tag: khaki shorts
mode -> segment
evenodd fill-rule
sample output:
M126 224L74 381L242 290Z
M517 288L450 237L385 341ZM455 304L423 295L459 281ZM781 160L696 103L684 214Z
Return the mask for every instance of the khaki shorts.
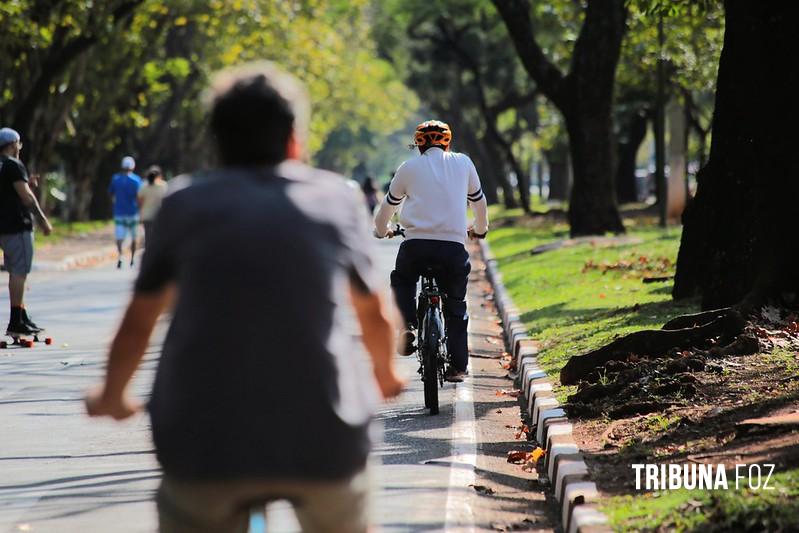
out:
M271 501L285 499L291 502L304 533L366 533L369 528L369 476L366 470L348 479L340 481L252 481L204 482L176 480L165 475L157 494L160 533L246 533L248 529L250 510Z
M26 231L20 233L0 235L0 248L2 248L4 257L4 266L5 270L12 274L20 276L25 276L31 272L33 260L33 242L34 244L33 232Z

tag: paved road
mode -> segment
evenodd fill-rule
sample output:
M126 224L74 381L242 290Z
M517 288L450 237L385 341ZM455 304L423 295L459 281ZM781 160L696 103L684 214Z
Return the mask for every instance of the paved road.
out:
M160 476L152 449L147 418L144 414L124 423L90 420L83 415L82 392L101 380L106 349L127 300L134 272L103 267L89 270L35 275L27 303L37 321L47 325L55 345L0 351L0 532L33 531L85 532L104 531L154 532L156 523L152 496ZM518 407L512 399L496 396L497 389L511 387L496 359L501 352L496 323L490 309L479 306L487 289L477 276L470 291L472 314L472 378L457 387L450 384L441 392L441 415L432 418L425 413L415 359L397 357L401 372L409 381L408 392L379 411L378 424L382 437L373 454L376 487L380 486L375 503L376 517L383 531L462 531L519 528L550 531L552 520L541 489L530 489L534 477L503 461L507 450L524 446L506 426L519 423ZM134 394L147 398L160 343L154 342L134 383ZM269 531L297 531L289 506L274 504L268 513ZM379 243L380 268L388 276L398 242ZM496 492L491 496L479 495L470 485L486 485ZM167 324L161 323L154 339L162 339ZM7 309L7 292L3 292L0 309Z

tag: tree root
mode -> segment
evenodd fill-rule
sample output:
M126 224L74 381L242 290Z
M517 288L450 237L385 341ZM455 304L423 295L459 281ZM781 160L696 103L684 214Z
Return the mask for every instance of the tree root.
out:
M726 308L711 310L694 314L688 314L675 317L666 323L661 329L666 330L673 330L691 328L706 325L715 320L724 316L732 310L730 307Z
M760 349L760 344L757 338L751 335L741 335L732 342L722 347L713 347L708 352L708 356L717 358L731 356L738 356L751 355L757 353Z
M620 419L635 415L642 415L658 411L663 411L672 406L672 403L658 402L637 402L624 405L608 413L609 418L614 419Z
M743 331L745 321L739 312L732 307L698 314L678 317L670 321L660 330L647 330L633 333L618 339L603 347L583 355L571 357L560 373L560 382L565 385L573 385L584 379L595 369L611 361L619 361L627 359L631 354L642 354L652 357L661 357L680 349L708 348L712 341L717 340L716 345L727 346Z

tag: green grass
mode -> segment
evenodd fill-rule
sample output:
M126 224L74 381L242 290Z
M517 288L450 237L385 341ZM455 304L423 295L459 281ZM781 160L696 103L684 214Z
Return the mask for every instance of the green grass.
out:
M658 328L675 315L698 311L698 301L676 302L671 299L672 282L643 284L641 272L611 268L620 264L633 265L643 256L650 261L665 257L668 261L658 274L672 274L679 246L680 228L661 229L651 223L625 219L629 236L640 238L640 243L596 247L586 244L530 255L534 247L568 237L568 227L562 223L547 222L543 217L523 218L520 211L509 211L493 207L489 241L508 291L522 314L521 318L531 335L542 344L539 359L543 368L555 379L568 358L597 348L619 336L645 328ZM775 474L772 481L777 490L769 491L730 490L712 492L680 490L630 494L606 498L601 505L617 531L787 531L799 523L799 469ZM654 450L637 438L632 438L618 451L640 457L653 457ZM799 361L790 350L777 349L770 355L775 365L799 369ZM649 418L650 431L667 431L679 421L679 416L660 415ZM561 402L573 387L557 387L556 392Z
M640 238L640 244L623 244L606 247L596 247L586 244L530 255L534 247L568 237L568 226L561 223L533 222L519 218L521 212L492 208L492 228L489 241L509 293L522 313L521 317L530 334L543 344L539 359L544 370L555 377L568 358L597 348L619 336L645 328L658 328L672 316L698 310L696 302L674 302L670 295L672 282L644 284L637 272L584 268L588 265L612 265L622 261L634 263L644 257L650 260L666 258L673 264L676 260L681 230L675 228L663 229L650 225L639 225L627 220L629 236ZM515 219L516 225L505 225L508 219ZM562 397L569 391L561 389L558 394Z
M48 236L44 236L41 232L37 233L37 240L42 244L54 244L59 242L68 237L76 236L101 230L112 224L112 221L97 221L75 222L69 223L59 219L50 219L53 226L53 232Z
M705 533L739 531L793 531L799 521L799 469L775 473L768 484L775 490L750 490L746 485L746 480L741 480L741 489L735 489L734 467L727 467L729 490L708 491L684 490L654 492L633 496L628 495L609 498L600 505L616 531L701 531ZM763 468L763 480L768 470Z

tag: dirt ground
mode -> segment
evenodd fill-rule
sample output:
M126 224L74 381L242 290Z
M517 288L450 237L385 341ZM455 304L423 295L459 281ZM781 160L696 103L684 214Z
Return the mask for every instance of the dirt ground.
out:
M632 355L627 360L608 363L591 377L593 384L583 384L567 406L571 414L576 417L575 438L583 451L600 489L607 494L628 494L634 491L635 477L630 464L645 462L669 463L748 464L775 463L775 473L799 465L799 322L794 314L776 323L765 318L747 326L747 331L758 339L758 352L751 355L716 357L712 349L684 351L655 359ZM742 424L746 419L792 415L778 420Z
M493 290L485 276L485 267L475 247L471 247L472 257L472 273L470 277L469 303L470 307L470 370L474 384L475 415L480 425L478 475L474 490L480 494L476 511L479 516L485 517L480 530L501 531L529 531L550 532L556 530L559 519L546 485L540 484L535 470L523 465L508 462L508 453L527 454L536 447L527 440L526 428L521 421L522 410L508 373L510 358L505 351L500 323L493 302Z

